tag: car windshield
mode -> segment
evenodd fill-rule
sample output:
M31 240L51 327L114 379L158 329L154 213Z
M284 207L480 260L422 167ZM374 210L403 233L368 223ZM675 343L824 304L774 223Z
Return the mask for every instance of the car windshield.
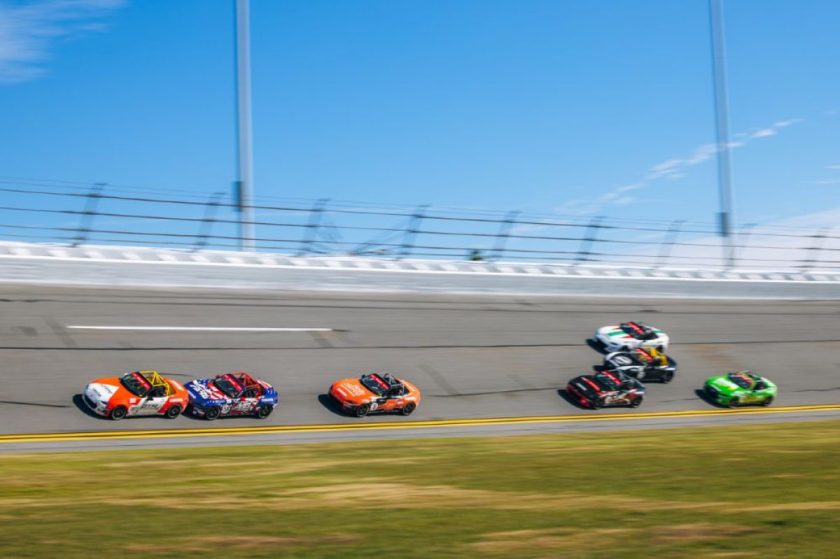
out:
M615 376L609 373L600 372L594 375L595 381L605 389L608 390L618 390L620 386L620 380Z
M377 375L375 374L363 375L359 381L369 390L378 396L382 396L386 394L390 388L390 385Z
M228 397L233 398L239 395L240 389L236 383L226 375L214 378L212 383Z
M729 380L737 385L742 388L747 389L751 388L753 384L753 381L750 376L744 373L731 373L727 376Z
M145 397L149 392L151 388L151 384L138 372L134 372L124 375L121 379L121 384L128 390L136 396Z

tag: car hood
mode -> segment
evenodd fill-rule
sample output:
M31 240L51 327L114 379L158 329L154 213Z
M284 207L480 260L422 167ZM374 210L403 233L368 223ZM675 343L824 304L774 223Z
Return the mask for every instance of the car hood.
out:
M89 383L85 389L85 395L92 401L96 403L107 403L119 392L129 392L120 385L119 378L105 378L97 379Z
M350 403L366 403L377 396L362 385L359 379L350 378L352 379L343 379L336 382L330 387L330 394L339 400Z
M613 340L617 339L624 340L630 340L634 338L622 330L619 325L613 325L609 326L605 326L600 328L596 331L596 335L602 337L607 338Z
M212 379L206 378L204 379L196 379L187 383L184 385L189 395L190 400L199 403L215 401L223 401L229 398L219 389L211 384Z
M729 394L743 390L745 390L724 376L711 377L706 382L707 385L712 386L722 393Z

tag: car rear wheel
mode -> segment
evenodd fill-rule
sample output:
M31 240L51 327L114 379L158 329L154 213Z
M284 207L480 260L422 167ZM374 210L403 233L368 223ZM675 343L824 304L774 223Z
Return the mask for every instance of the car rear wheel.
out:
M166 411L165 416L166 418L171 419L177 418L181 414L182 410L180 406L176 405L173 405Z
M672 371L667 371L662 377L662 383L669 383L673 380L674 374Z
M729 402L728 407L733 408L740 406L741 403L740 398L736 397L732 397Z
M214 406L206 408L205 413L205 418L212 421L216 419L220 416L221 410L218 406Z
M370 410L370 406L367 404L363 404L355 408L354 412L356 417L363 417L367 415L369 415L368 414Z
M761 405L766 407L771 405L774 399L771 395L770 397L766 398L761 404Z
M402 415L408 416L409 415L416 409L416 404L412 402L408 402L401 410Z
M255 416L259 419L264 419L272 413L273 409L271 406L260 406L257 410Z
M124 406L115 406L111 411L109 415L110 419L115 420L120 420L127 416L127 408Z

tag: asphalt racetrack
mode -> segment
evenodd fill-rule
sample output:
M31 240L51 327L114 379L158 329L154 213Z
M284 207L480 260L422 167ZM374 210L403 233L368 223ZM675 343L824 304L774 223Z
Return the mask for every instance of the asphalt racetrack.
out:
M95 449L144 440L140 433L172 432L154 444L184 444L183 430L196 430L189 443L219 444L212 431L234 429L225 440L254 442L261 435L251 427L274 429L274 437L319 440L318 430L335 438L369 438L391 432L390 425L417 422L417 429L397 429L400 437L436 432L435 425L448 426L459 435L473 428L492 433L556 430L560 424L600 429L578 417L615 416L629 426L665 426L695 421L809 419L840 414L840 301L761 301L417 295L275 292L97 289L5 285L0 290L0 353L2 357L0 405L0 449L21 447L8 441L10 435L67 432L113 435L88 446ZM281 402L269 419L235 418L211 422L190 418L130 418L116 423L87 413L78 395L89 380L140 369L156 369L180 381L242 369L275 385ZM577 407L558 392L568 379L601 363L601 357L586 341L599 326L633 319L648 321L672 335L670 353L680 364L679 374L671 384L649 383L646 402L638 409L585 410ZM416 383L423 392L423 402L413 416L344 417L334 412L322 398L332 381L370 371L387 371ZM779 397L770 409L787 413L742 413L716 409L696 393L706 377L726 370L753 369L778 383ZM484 418L518 418L505 423L458 421ZM376 423L388 429L353 428ZM137 432L133 439L117 432ZM532 416L554 418L543 423Z

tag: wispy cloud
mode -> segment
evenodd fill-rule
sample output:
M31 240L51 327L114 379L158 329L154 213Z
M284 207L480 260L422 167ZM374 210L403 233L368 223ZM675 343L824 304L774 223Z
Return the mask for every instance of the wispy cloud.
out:
M32 80L43 74L45 61L49 59L51 50L57 41L72 39L88 33L102 31L107 27L106 18L125 4L125 0L45 0L13 4L0 0L0 83L14 83Z
M569 200L554 209L559 213L579 216L596 214L608 205L619 206L632 203L636 199L626 193L646 188L656 181L665 180L677 180L686 176L691 168L704 163L713 158L719 151L718 144L706 143L695 148L685 156L668 159L649 168L641 180L614 188L598 197L585 200ZM736 133L728 146L731 149L741 148L756 140L775 136L783 129L804 121L800 117L777 121L767 127ZM840 169L840 165L830 167Z

